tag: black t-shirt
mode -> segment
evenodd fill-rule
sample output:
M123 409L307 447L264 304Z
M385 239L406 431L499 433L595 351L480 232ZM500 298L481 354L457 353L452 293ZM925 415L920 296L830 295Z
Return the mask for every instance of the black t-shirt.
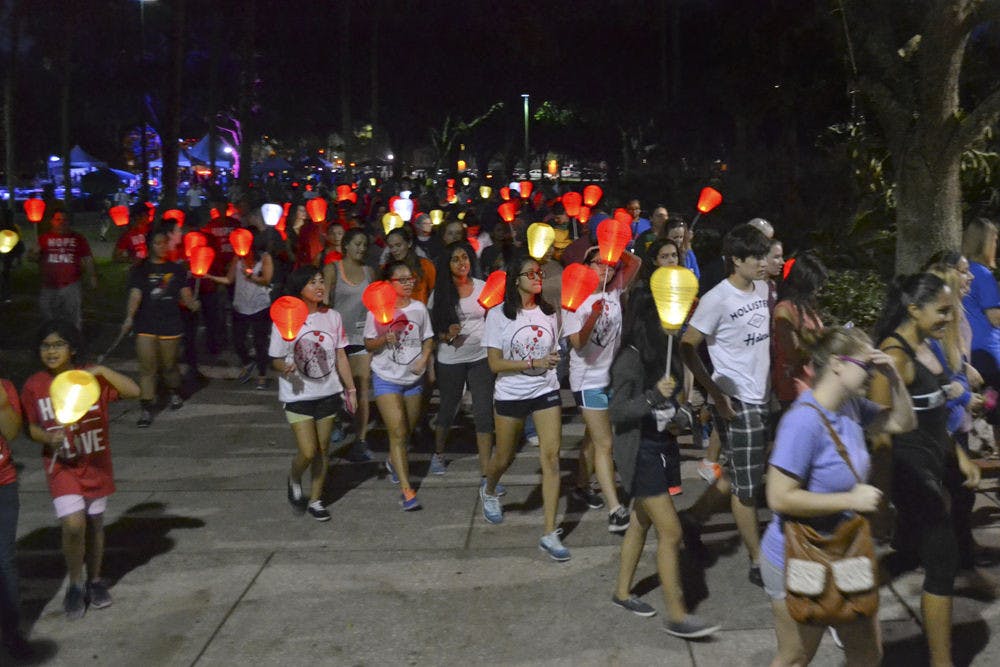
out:
M142 291L142 299L134 319L134 331L138 334L150 334L160 336L174 336L183 334L183 327L179 305L180 290L185 286L187 271L181 264L174 262L155 263L147 260L134 267L130 273L128 286Z

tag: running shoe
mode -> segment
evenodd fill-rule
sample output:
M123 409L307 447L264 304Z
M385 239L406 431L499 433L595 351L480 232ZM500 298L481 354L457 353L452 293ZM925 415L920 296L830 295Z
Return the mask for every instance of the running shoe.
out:
M355 440L345 455L345 459L353 463L364 463L371 462L374 458L373 454L369 448L366 441L362 440Z
M293 483L289 477L287 480L287 498L293 509L298 514L302 514L306 509L308 501L304 496L302 492L301 485Z
M237 378L237 382L240 384L246 384L252 379L255 366L252 362L245 365L241 370Z
M650 617L655 616L657 612L653 607L633 595L625 599L620 599L614 596L611 599L613 604L632 613L642 617Z
M405 489L401 495L401 499L400 504L403 511L413 511L420 510L422 507L413 489Z
M595 492L588 486L586 487L576 487L572 492L573 499L585 504L591 509L600 509L605 506L604 502L599 493Z
M342 442L345 438L345 432L340 423L336 422L331 432L330 441L331 445L337 445Z
M560 527L550 533L543 535L539 543L539 549L547 553L549 557L558 562L564 562L570 560L571 556L570 552L561 542L560 536L564 532Z
M526 443L531 446L535 447L539 447L539 439L537 435L538 434L534 434L526 437Z
M444 455L436 453L432 455L430 462L429 473L436 475L444 475L446 472L446 467Z
M721 467L718 463L702 459L697 466L698 474L704 479L706 483L711 484L715 483L721 477L722 471Z
M764 585L761 572L759 565L750 565L748 573L748 580L753 584L759 587L763 588Z
M331 516L319 499L308 504L307 510L309 515L317 521L322 522L330 521Z
M390 479L393 484L399 484L399 479L394 468L391 463L387 458L385 462L385 467L387 472Z
M503 510L499 499L499 495L490 495L486 493L485 478L479 489L479 493L482 503L482 509L484 518L488 523L495 524L503 523Z
M498 498L507 495L507 490L505 486L498 482L495 486L495 494ZM486 483L486 478L484 475L481 479L480 487L485 487Z
M67 589L64 599L63 605L66 616L69 620L77 620L83 617L86 612L86 604L83 591L80 586L71 584Z
M609 513L608 520L608 531L612 533L621 533L626 531L630 524L630 513L624 506L620 506L613 512Z
M718 624L711 624L703 619L694 615L688 614L682 621L678 622L669 621L665 623L664 630L668 633L674 636L687 639L693 639L706 637L718 631L722 627Z
M675 496L683 494L683 487L679 485L673 486L668 487L668 492L670 496Z
M86 597L89 602L90 606L96 609L102 609L111 606L112 600L107 587L103 580L98 580L87 583Z
M152 424L153 418L150 410L144 408L141 412L136 424L137 428L147 428Z
M169 398L169 408L175 411L183 408L184 402L178 394L174 392L171 392Z

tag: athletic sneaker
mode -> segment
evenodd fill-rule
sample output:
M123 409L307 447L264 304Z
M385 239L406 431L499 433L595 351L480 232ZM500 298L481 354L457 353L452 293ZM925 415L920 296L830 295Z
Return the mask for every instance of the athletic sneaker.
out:
M572 492L572 498L585 504L591 509L600 509L605 506L604 502L599 493L588 487L576 487Z
M287 480L287 498L293 509L298 514L302 514L306 509L308 501L304 496L300 484L294 484L289 477Z
M678 515L682 530L682 538L685 549L699 560L705 559L708 555L708 551L701 538L701 526L691 515L686 512L679 512Z
M137 428L148 428L151 424L153 420L152 416L151 411L147 409L142 409L136 424Z
M319 499L308 504L307 510L309 515L316 520L321 522L330 521L331 516Z
M694 615L688 614L682 621L678 622L667 621L664 626L664 630L668 633L674 636L687 639L704 638L718 631L722 627L718 624L711 624L703 619Z
M526 437L526 441L528 445L535 447L539 447L539 439L537 435L531 435Z
M255 390L260 391L266 390L268 387L268 378L263 377L258 379L255 386Z
M495 524L500 524L503 520L503 513L502 506L499 499L499 495L490 495L486 493L485 478L480 486L479 493L482 503L482 509L484 518L488 523Z
M444 475L446 472L446 467L444 455L435 453L432 456L430 461L429 472L435 475Z
M679 485L677 486L672 486L668 487L668 492L670 496L675 496L683 494L683 487Z
M255 366L255 364L251 362L244 366L241 370L237 378L237 382L240 384L245 384L249 382L253 377L253 373Z
M721 478L722 470L720 465L716 462L712 462L702 458L698 465L698 473L707 483L711 484Z
M177 393L171 392L169 398L169 408L176 411L182 408L185 403Z
M345 459L353 463L364 463L371 462L374 458L373 454L369 448L366 441L362 440L355 440L345 455Z
M761 571L759 565L751 565L748 572L748 580L753 584L759 587L763 588L764 587Z
M387 458L385 462L385 467L387 472L390 479L393 484L399 484L399 479L394 468L391 463Z
M498 482L495 486L495 495L498 497L502 497L507 494L507 490L505 486ZM486 478L484 475L481 479L480 487L485 487L486 483Z
M560 562L568 561L571 557L570 552L561 542L560 535L564 532L560 527L550 533L543 535L539 543L539 549L545 552L554 560Z
M331 432L330 441L331 445L336 445L344 441L346 435L344 430L339 422L335 423Z
M400 504L403 511L413 511L420 510L422 507L413 489L405 489L401 495L401 499Z
M69 620L77 620L83 617L86 611L86 605L83 591L79 585L71 585L67 588L63 603L64 609L66 616Z
M642 617L650 617L655 616L657 612L653 607L634 596L631 596L623 600L613 596L611 600L614 605L631 612Z
M87 586L86 597L89 602L90 606L96 609L101 609L109 607L112 603L112 599L103 580L88 582Z
M609 513L608 520L608 531L612 533L621 533L626 531L630 524L630 513L624 506L620 506L613 512Z

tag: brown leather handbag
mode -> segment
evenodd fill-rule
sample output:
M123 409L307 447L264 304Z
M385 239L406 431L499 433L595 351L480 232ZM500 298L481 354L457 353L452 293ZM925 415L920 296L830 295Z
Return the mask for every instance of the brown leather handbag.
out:
M870 617L877 613L879 600L873 542L868 521L864 516L857 514L839 524L832 534L824 535L806 524L784 516L786 605L792 618L799 623L818 625L837 625L851 622L860 617ZM838 450L859 483L863 482L855 469L841 440L821 410L813 404L801 403L817 410L824 422Z

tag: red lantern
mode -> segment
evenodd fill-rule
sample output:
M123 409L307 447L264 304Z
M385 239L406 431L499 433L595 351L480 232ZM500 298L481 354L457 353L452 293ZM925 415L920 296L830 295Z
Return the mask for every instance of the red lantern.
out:
M602 189L596 185L592 184L584 187L583 192L583 202L585 206L592 207L596 205L603 195Z
M527 180L519 181L519 186L520 196L522 199L526 199L530 198L533 188L533 183Z
M191 273L199 278L205 276L208 272L211 266L215 256L214 250L210 246L202 245L191 249L189 258Z
M581 206L577 216L576 216L580 223L586 223L589 219L591 215L591 207L587 206Z
M210 210L210 218L214 220L215 219L219 218L221 215L218 209L214 207L213 206Z
M503 187L501 187L499 191L502 199L505 201L510 201L510 189L507 185Z
M233 203L228 203L226 211L226 217L233 217L238 213L237 209Z
M797 260L795 258L791 258L784 262L782 273L783 280L787 280L791 270Z
M178 209L169 209L163 212L162 216L163 220L175 220L178 227L182 227L185 221L186 217L184 212Z
M491 273L488 277L485 285L478 299L478 304L487 310L503 302L506 285L506 272L502 270L498 270Z
M700 213L708 213L716 207L722 202L722 195L716 190L710 187L704 187L701 192L698 199L697 208Z
M192 250L195 248L207 245L207 238L203 233L195 231L184 234L183 241L185 256L190 259Z
M373 315L376 321L383 325L389 324L393 319L396 307L397 294L391 283L385 280L372 282L363 292L362 299L365 306Z
M446 187L449 188L455 188L455 179L453 178L448 178L450 179L446 179Z
M568 216L575 219L579 214L582 201L582 196L576 192L567 192L562 197L562 203Z
M446 193L446 200L448 204L453 204L457 202L457 193L454 187L448 187Z
M236 255L243 258L249 254L253 241L253 234L249 229L243 228L239 228L234 230L230 233L228 238Z
M476 236L467 236L467 241L474 251L478 254L480 250L480 242Z
M120 205L109 208L109 215L116 226L121 227L126 226L129 221L129 211L127 207L123 205Z
M597 229L597 235L599 246L599 256L605 264L613 265L617 263L632 237L630 224L624 222L615 218L606 218L599 223Z
M564 309L575 312L584 301L595 292L598 282L598 277L596 272L590 268L580 263L572 263L565 267L562 274L562 291L561 304Z
M332 262L341 261L343 257L342 253L337 251L331 251L326 254L324 261L324 265L332 263Z
M308 201L306 205L307 212L313 222L319 223L326 219L327 203L325 199L321 197L317 197Z
M33 223L37 223L41 221L44 215L46 205L43 199L37 198L32 198L24 201L24 209L29 221Z
M345 201L349 201L352 190L350 185L346 184L344 185L337 186L336 190L337 202Z
M622 208L618 208L614 210L613 214L613 218L627 225L631 226L633 219L626 209Z
M270 317L284 340L293 341L308 317L308 308L304 301L294 296L282 296L273 303L269 310Z
M517 213L517 205L513 202L509 201L500 205L497 209L498 213L505 223L511 223L515 220Z
M150 223L154 222L155 218L156 210L156 204L152 202L146 201L144 203L147 208L148 222Z

